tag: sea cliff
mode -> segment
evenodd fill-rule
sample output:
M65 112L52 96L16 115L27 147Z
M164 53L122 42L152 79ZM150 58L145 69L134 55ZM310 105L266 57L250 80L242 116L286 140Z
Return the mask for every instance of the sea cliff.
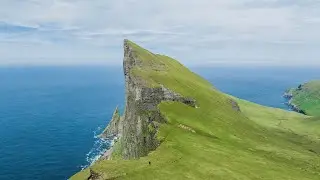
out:
M135 159L146 155L151 151L156 149L160 143L156 136L160 123L166 122L166 120L161 114L157 106L163 101L175 101L183 103L192 107L196 107L196 101L190 98L184 97L170 90L160 83L152 84L135 74L133 70L142 68L144 62L139 56L139 47L128 40L124 40L124 57L123 66L125 81L125 87L126 91L125 98L125 109L124 113L121 117L117 107L109 124L101 136L103 138L111 138L115 137L119 140L115 143L119 143L115 146L121 146L116 153L124 159ZM166 67L158 63L150 64L150 68L158 69L163 69Z
M288 104L293 110L306 115L315 116L320 116L320 82L319 80L316 80L301 84L298 87L290 89L285 92L284 97L288 100Z

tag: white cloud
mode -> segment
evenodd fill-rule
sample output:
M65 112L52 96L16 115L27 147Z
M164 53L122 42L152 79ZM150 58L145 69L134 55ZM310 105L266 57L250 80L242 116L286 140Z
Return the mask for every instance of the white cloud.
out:
M290 61L295 64L320 64L317 59L320 54L315 47L320 44L320 21L319 2L310 0L201 0L158 0L152 1L140 0L15 0L1 0L0 5L0 22L6 23L16 30L14 33L2 32L0 27L0 64L8 63L9 58L27 58L23 63L27 64L34 57L47 57L49 62L38 62L42 63L61 63L58 61L50 62L50 57L74 59L69 63L84 63L86 59L93 57L106 60L98 63L106 63L116 62L121 64L121 47L123 38L129 38L153 50L174 56L186 63L221 63L218 59L222 59L226 63L233 63L256 62L260 64L285 64ZM33 31L20 31L17 26L34 27ZM28 53L16 53L12 49ZM86 63L92 63L89 59Z

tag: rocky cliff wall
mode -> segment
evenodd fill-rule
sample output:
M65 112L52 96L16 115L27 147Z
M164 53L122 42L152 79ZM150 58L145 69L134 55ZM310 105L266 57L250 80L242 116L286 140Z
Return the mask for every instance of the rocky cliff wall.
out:
M123 66L125 79L126 95L125 110L123 115L121 118L117 116L119 110L116 110L114 115L108 126L102 135L102 137L114 136L115 134L120 140L122 145L121 150L122 157L125 159L135 159L147 155L150 151L154 150L159 146L160 142L157 140L156 135L160 123L166 123L165 119L161 114L157 105L163 101L176 101L181 102L193 107L196 107L196 102L192 99L183 97L160 84L156 87L150 87L147 82L133 74L132 71L135 68L143 68L142 66L143 62L136 53L135 50L130 41L126 40L124 42L124 57Z

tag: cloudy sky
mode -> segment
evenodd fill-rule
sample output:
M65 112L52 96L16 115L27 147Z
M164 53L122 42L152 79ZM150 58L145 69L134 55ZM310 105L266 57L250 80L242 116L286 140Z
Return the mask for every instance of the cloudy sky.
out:
M98 64L121 65L123 56L122 47L123 39L128 38L155 52L166 54L172 56L189 65L213 65L217 64L256 65L301 65L320 66L320 5L320 0L152 0L14 0L0 0L0 65L31 65Z

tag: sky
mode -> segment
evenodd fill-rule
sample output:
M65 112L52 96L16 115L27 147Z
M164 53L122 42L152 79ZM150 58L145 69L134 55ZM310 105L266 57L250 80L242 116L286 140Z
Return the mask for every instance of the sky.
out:
M274 66L320 66L320 52L318 48L320 44L320 0L315 0L0 0L0 65L121 65L123 54L123 39L129 39L154 52L169 55L188 65L209 66L219 65Z

